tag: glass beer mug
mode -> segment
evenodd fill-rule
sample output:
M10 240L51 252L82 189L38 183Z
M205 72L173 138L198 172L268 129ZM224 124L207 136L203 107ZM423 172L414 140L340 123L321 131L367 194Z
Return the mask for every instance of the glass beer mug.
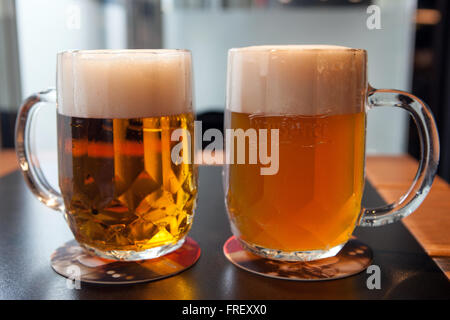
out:
M62 212L78 243L95 254L105 258L121 260L138 260L155 258L173 251L182 245L191 226L196 205L197 185L197 169L195 165L184 163L176 164L171 161L171 149L177 142L170 141L172 132L179 128L193 132L194 120L191 84L191 53L185 50L95 50L62 52L57 55L57 123L59 192L51 187L44 176L34 153L30 130L40 102L54 102L54 89L35 94L26 100L19 113L16 130L16 145L19 162L26 181L39 200L52 209Z
M422 203L430 188L438 165L439 151L438 134L431 111L421 100L409 93L396 90L381 90L370 87L367 81L367 54L365 50L334 46L257 46L230 50L228 58L228 76L225 127L233 132L227 139L227 159L224 171L224 180L227 208L233 233L247 250L266 258L290 261L310 261L336 255L350 238L355 226L378 226L396 221L410 214ZM421 147L421 158L418 171L409 190L397 202L378 208L365 208L361 205L364 183L366 120L367 112L374 108L387 106L404 109L409 112L417 125ZM254 160L269 151L272 163ZM239 151L249 153L240 156ZM239 146L244 140L245 148Z

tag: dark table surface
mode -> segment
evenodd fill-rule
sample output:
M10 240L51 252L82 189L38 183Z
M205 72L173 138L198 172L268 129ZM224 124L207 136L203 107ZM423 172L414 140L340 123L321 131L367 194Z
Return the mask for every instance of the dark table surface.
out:
M39 203L27 188L19 172L15 172L0 179L0 217L0 299L385 299L450 298L450 283L401 222L377 228L357 228L355 235L373 249L374 255L373 263L381 268L381 290L369 290L365 284L369 275L365 272L344 279L321 282L299 282L278 280L263 277L240 270L227 261L222 252L222 245L231 234L224 204L220 167L200 167L199 203L191 235L202 247L202 255L196 265L179 275L154 282L133 285L109 286L82 284L80 290L67 289L66 279L56 274L50 267L50 256L56 247L73 238L62 216ZM370 185L366 183L364 205L373 206L382 203L382 199Z

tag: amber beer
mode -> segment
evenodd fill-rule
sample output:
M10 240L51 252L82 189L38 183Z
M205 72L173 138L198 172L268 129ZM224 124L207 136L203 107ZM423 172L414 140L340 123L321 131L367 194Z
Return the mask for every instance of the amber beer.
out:
M77 241L100 256L129 260L155 257L173 250L181 245L192 224L197 194L197 168L192 164L171 162L171 150L178 141L171 141L172 132L177 129L186 129L193 136L194 118L191 95L190 53L181 51L146 50L127 54L90 51L60 57L58 112L59 183L64 202L67 221Z
M337 246L347 241L353 232L356 220L360 212L363 184L365 113L325 116L265 116L231 112L230 117L231 128L255 129L272 128L279 128L279 169L276 175L260 175L261 164L229 165L229 187L227 195L227 203L232 220L243 241L262 247L286 251L306 251Z
M270 47L251 47L231 50L229 54L229 67L226 127L232 129L279 130L279 171L273 175L261 175L262 164L239 164L235 162L226 166L226 202L233 232L247 248L256 253L267 257L284 260L311 260L334 255L350 238L360 214L364 180L365 128L366 121L364 106L366 80L365 75L365 52L341 47L327 46L274 46ZM234 155L238 152L235 142Z

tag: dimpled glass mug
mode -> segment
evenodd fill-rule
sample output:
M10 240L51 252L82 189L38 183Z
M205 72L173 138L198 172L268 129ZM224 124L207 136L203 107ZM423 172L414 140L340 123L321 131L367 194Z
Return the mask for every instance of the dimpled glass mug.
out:
M226 129L265 130L278 129L278 162L276 170L268 174L266 164L256 163L237 163L238 141L226 141L232 148L226 152L228 158L224 170L224 184L227 208L233 233L247 250L266 258L290 261L309 261L336 255L350 238L355 226L378 226L394 222L412 213L422 202L430 189L437 168L439 156L439 145L437 129L431 112L424 102L411 94L396 90L374 89L367 83L367 54L365 50L336 46L309 45L305 46L260 46L230 49L228 59L227 102L226 106L225 125ZM365 208L361 205L364 183L366 124L366 115L369 110L379 107L392 107L407 110L417 124L421 148L421 157L418 171L409 190L398 201L379 208ZM246 150L251 153L257 142L246 142ZM272 150L272 146L267 146L265 150Z
M61 52L57 57L57 106L58 170L60 193L52 188L46 180L34 155L30 130L40 102L54 102L54 90L45 91L28 98L22 106L18 117L16 131L16 144L18 159L27 183L38 199L49 207L63 213L78 243L98 256L120 260L136 260L156 258L179 248L183 243L192 223L197 197L197 167L192 164L171 162L171 149L177 142L171 140L171 133L180 128L193 133L194 120L191 79L191 53L185 50L159 50L88 50Z

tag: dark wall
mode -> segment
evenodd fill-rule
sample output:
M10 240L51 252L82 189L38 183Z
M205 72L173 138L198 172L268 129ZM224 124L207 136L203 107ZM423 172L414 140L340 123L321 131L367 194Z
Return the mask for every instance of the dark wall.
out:
M413 93L422 98L430 107L434 113L439 132L441 149L438 174L450 183L450 40L450 2L445 0L425 1L419 1L419 9L433 9L438 11L440 16L439 22L435 24L417 24L415 52L415 58L413 82ZM420 156L420 146L415 125L411 120L408 152L418 159Z

